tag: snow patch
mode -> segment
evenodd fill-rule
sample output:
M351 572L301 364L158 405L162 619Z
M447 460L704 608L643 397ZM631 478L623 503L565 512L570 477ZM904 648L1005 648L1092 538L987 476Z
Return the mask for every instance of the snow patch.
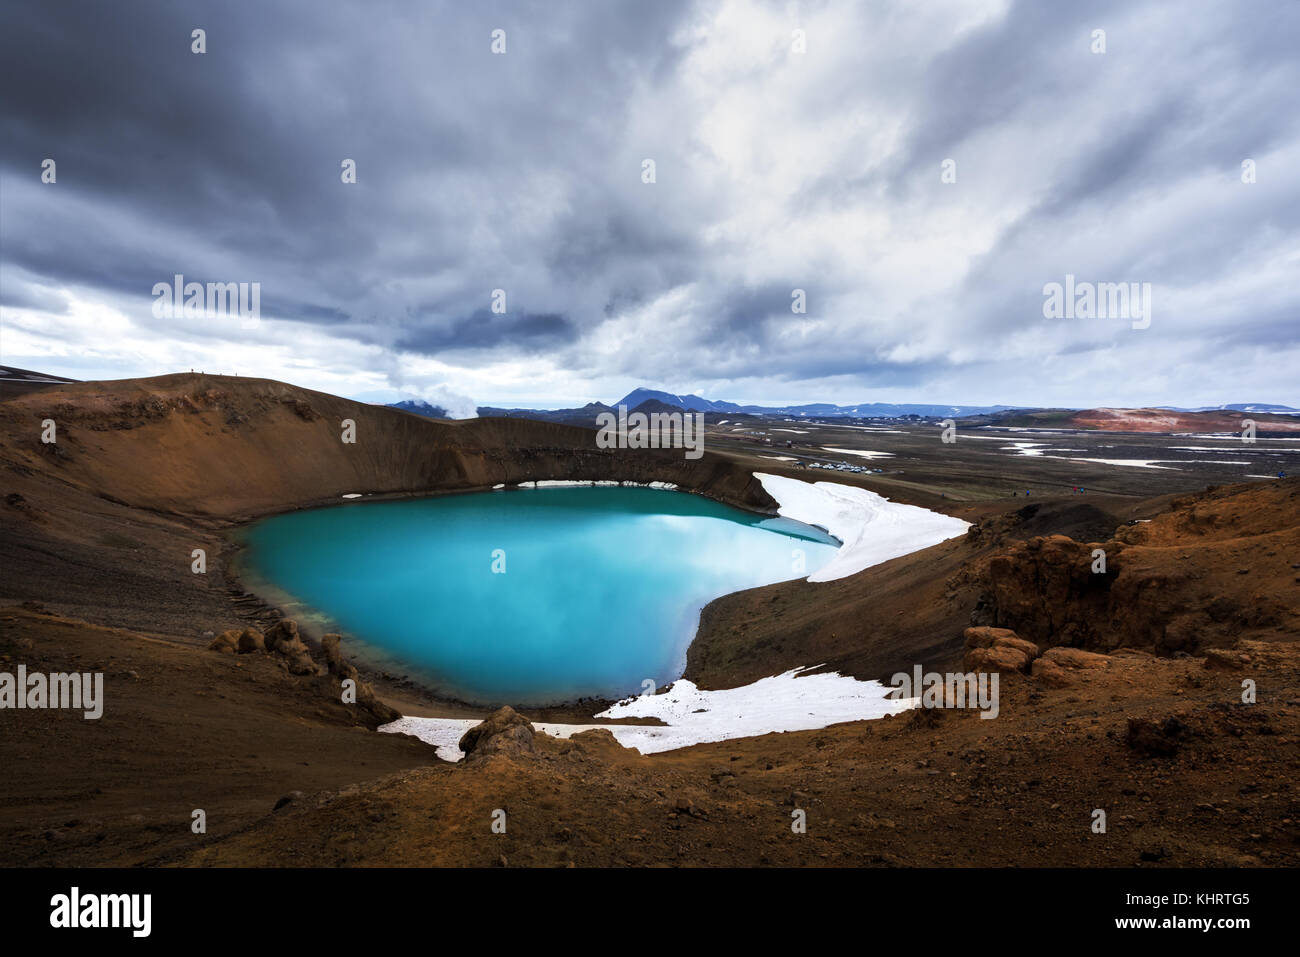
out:
M807 668L798 668L739 688L716 691L703 691L686 678L675 681L665 693L625 699L594 717L611 719L641 717L661 719L666 725L568 724L533 722L535 730L561 738L595 728L606 728L624 746L648 755L699 744L772 733L820 729L836 723L876 719L915 708L918 698L897 700L886 697L893 689L876 681L861 681L834 673L803 675ZM378 728L381 732L410 734L438 748L438 757L457 762L464 757L457 744L467 730L481 722L477 719L404 717Z
M814 582L829 581L855 574L866 568L964 534L970 523L922 508L893 502L870 490L825 481L813 483L766 473L754 473L765 489L778 503L778 514L825 530L844 544L833 559L807 579Z
M869 459L879 459L889 457L894 457L892 453L868 450L858 450L830 447L821 447L826 451L839 454L851 455L863 457Z

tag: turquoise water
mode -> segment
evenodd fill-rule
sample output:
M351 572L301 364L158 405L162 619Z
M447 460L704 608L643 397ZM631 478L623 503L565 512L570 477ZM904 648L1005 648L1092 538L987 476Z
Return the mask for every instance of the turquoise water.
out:
M476 703L547 704L588 696L619 697L640 691L645 678L662 685L680 676L703 604L728 592L809 575L833 556L838 544L819 530L787 519L761 517L688 493L636 487L564 487L480 493L393 502L345 505L272 517L251 527L246 538L252 572L329 618L342 630L395 659L448 695ZM798 570L795 549L803 552L804 568Z

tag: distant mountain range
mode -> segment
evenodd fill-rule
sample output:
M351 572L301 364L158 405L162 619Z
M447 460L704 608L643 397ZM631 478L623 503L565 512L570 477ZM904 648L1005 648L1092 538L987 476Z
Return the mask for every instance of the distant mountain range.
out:
M601 412L615 411L620 406L645 412L678 410L726 415L754 415L793 418L892 418L915 416L927 419L985 417L1001 417L1000 413L1068 414L1082 410L1065 409L1048 410L1006 405L980 406L960 406L918 403L862 403L850 406L821 403L781 406L747 405L721 400L710 400L694 394L682 395L638 387L611 405L595 402L579 408L547 410L482 406L476 410L479 417L521 417L552 421L589 423ZM1300 414L1300 409L1269 403L1238 403L1197 408L1159 407L1180 413L1227 412L1286 415ZM449 417L445 409L422 400L414 399L389 404L393 407L427 417L444 419Z
M632 409L648 400L656 400L687 411L798 417L893 417L911 415L926 417L960 417L989 414L1018 407L1002 405L986 406L958 406L925 404L863 403L851 406L818 403L784 406L742 405L730 402L709 400L693 394L683 396L639 387L614 404Z
M1011 406L958 406L931 404L864 403L848 406L820 403L785 406L744 405L722 400L710 400L694 394L681 395L638 387L610 406L596 401L580 408L546 410L481 406L476 409L478 417L524 417L550 421L589 423L601 412L616 411L621 404L630 411L644 405L643 411L685 411L740 415L746 414L795 418L890 418L912 416L930 419L947 418L991 417L1004 422L1021 414L1040 419L1054 416L1064 418L1091 410ZM0 398L59 384L75 383L75 379L0 364ZM1154 408L1181 413L1238 413L1281 416L1300 415L1300 409L1280 404L1253 402L1188 408L1164 406ZM435 419L451 419L448 409L420 399L409 399L387 404L403 411Z

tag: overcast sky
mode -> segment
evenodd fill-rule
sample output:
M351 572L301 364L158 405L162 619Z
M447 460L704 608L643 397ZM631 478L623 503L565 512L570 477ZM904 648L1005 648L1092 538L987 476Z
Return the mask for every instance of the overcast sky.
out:
M351 396L420 395L464 411L476 404L557 406L616 399L637 384L743 402L896 401L1078 406L1300 401L1300 2L1240 2L669 2L601 3L271 2L192 3L17 0L0 7L0 362L81 378L116 378L193 369L269 377ZM253 329L231 316L156 318L153 287L179 273L189 282L260 282L261 320ZM1117 318L1045 318L1044 284L1076 281L1151 283L1150 327ZM192 53L194 29L206 30L206 53ZM343 160L356 161L356 183L343 183ZM806 314L792 312L794 289L806 293ZM493 313L493 289L505 290L505 313ZM45 159L55 160L55 183L41 182Z

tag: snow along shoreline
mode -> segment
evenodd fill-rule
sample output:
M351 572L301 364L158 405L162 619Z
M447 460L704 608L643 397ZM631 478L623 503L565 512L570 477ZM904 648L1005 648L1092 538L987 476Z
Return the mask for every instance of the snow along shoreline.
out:
M700 690L690 680L680 679L661 694L624 699L594 718L654 717L666 721L666 725L580 724L532 723L536 731L563 738L599 727L609 730L620 744L646 755L700 744L780 732L820 729L832 724L885 717L915 707L918 699L891 699L885 696L893 689L875 681L861 681L834 673L800 675L808 669L799 668L737 688L717 691ZM404 717L378 728L381 732L410 734L437 748L438 757L457 762L464 757L457 744L467 730L480 723L480 719Z
M566 724L534 722L537 731L563 738L594 728L606 728L624 746L648 754L730 739L821 728L838 723L881 718L916 707L917 699L890 699L891 687L834 673L808 675L803 667L732 689L705 692L686 679L678 679L664 692L625 699L595 716L595 720L639 717L660 719L665 725ZM827 581L853 574L871 566L963 534L969 523L921 508L894 503L869 490L828 482L811 483L764 473L753 473L777 502L779 515L822 528L843 543L835 558L808 580ZM477 719L403 717L378 729L387 733L408 733L438 748L438 756L455 762L464 758L457 745L466 730L481 722ZM537 483L544 485L589 483Z
M869 567L964 534L970 525L965 521L923 508L893 502L867 489L827 481L809 482L755 471L754 476L777 502L780 516L821 528L843 543L834 559L807 578L813 582L825 582L855 574ZM674 483L658 482L542 480L518 483L520 488L599 486L636 486L670 490L679 489ZM505 489L504 484L494 486L495 490Z
M920 507L896 503L866 489L825 481L813 483L756 471L754 475L777 502L779 515L822 528L843 543L835 557L807 579L812 582L825 582L853 575L869 567L964 534L970 525L965 521Z

